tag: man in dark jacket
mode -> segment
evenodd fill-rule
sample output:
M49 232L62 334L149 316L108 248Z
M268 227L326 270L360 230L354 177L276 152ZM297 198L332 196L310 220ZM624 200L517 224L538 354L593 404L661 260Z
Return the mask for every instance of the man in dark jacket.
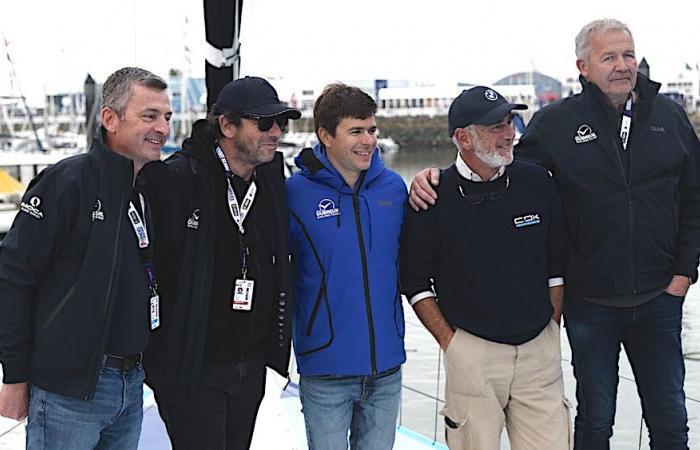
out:
M28 415L27 444L28 449L133 449L137 447L141 427L143 371L141 365L141 353L160 321L158 292L152 262L153 237L148 203L142 192L144 188L139 172L146 163L160 158L160 152L168 137L171 112L165 82L148 71L136 68L124 68L111 75L103 85L101 118L102 128L88 153L66 159L45 170L30 183L12 228L0 246L0 357L3 365L4 383L0 392L0 415L20 420Z
M575 424L575 449L608 449L615 414L620 344L624 346L633 368L653 449L687 449L687 416L683 386L685 372L681 344L682 305L689 286L696 279L700 245L700 142L680 105L658 93L660 85L637 73L634 43L628 26L616 20L604 19L585 24L576 39L576 56L584 92L541 109L532 119L516 150L516 155L536 161L553 172L559 191L571 241L566 277L565 317L577 384L578 409Z
M284 192L283 164L281 154L276 152L278 141L289 120L300 118L299 112L281 103L273 87L263 78L246 77L229 83L221 92L209 120L195 123L191 137L183 142L183 150L168 161L166 173L154 173L154 219L159 238L155 252L162 294L163 324L153 337L145 358L147 381L154 389L160 412L175 449L227 448L246 449L250 446L256 415L264 393L266 365L286 377L290 350L290 310L287 235L287 210Z

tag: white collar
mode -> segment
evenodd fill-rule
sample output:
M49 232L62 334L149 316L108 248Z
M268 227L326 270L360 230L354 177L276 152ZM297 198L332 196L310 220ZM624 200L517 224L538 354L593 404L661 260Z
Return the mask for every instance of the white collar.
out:
M456 161L456 168L459 174L466 179L475 182L480 182L484 181L478 174L471 170L461 157L460 153L458 150ZM501 176L505 173L505 166L501 166L496 173L491 179L486 181L491 181L495 180Z

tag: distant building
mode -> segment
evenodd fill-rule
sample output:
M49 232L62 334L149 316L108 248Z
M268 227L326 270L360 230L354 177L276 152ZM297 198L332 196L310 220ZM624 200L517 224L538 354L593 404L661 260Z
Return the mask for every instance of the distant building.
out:
M536 71L530 72L522 72L513 74L500 80L495 83L496 86L515 85L534 85L535 93L537 98L537 102L539 107L560 99L562 95L562 82Z
M460 83L432 86L416 86L392 88L384 88L379 90L378 115L383 116L412 116L425 115L429 116L446 115L453 100L464 90L470 88L474 84ZM533 112L539 108L534 85L502 85L496 89L509 101L515 103L522 103L528 105L529 109L522 114L527 122Z
M681 70L677 77L665 83L662 92L682 104L688 113L693 113L700 110L700 69L696 63L694 67L688 64Z

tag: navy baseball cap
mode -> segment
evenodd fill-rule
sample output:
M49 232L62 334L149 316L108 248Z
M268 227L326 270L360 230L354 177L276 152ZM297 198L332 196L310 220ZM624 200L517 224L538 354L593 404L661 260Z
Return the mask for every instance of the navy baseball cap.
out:
M500 94L491 88L483 86L476 86L462 92L451 104L448 115L448 125L450 138L458 128L463 128L473 124L482 125L492 125L501 121L507 114L513 110L523 110L528 109L528 105L510 103Z
M298 119L302 116L299 111L281 102L275 89L267 80L257 77L246 76L229 82L220 92L214 107L214 114L220 114L231 112L258 118L285 115L292 119Z

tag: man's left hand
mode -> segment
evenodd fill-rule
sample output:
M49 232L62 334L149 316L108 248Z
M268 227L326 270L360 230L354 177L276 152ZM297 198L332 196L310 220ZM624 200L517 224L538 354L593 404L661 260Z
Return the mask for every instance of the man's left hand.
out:
M686 276L682 275L674 275L670 283L665 291L669 294L679 297L685 297L689 288L690 284L690 278Z

